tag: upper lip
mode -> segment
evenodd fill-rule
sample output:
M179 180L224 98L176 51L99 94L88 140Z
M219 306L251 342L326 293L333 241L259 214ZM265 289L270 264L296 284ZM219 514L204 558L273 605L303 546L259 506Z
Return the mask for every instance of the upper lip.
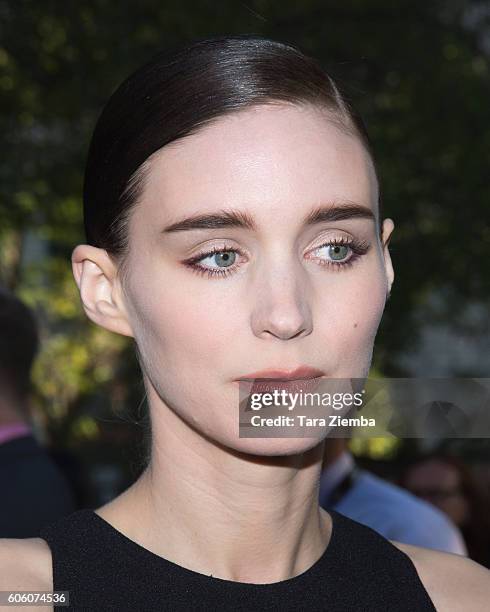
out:
M236 380L272 380L295 380L316 378L324 375L324 372L316 368L304 365L302 365L292 370L290 370L275 368L266 369L250 373L241 376Z

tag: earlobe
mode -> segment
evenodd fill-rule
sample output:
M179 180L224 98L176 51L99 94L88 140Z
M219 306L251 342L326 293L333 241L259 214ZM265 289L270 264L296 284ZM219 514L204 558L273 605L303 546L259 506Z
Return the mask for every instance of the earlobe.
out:
M394 280L394 272L390 254L388 246L391 239L394 228L394 224L392 219L388 218L383 220L383 251L385 270L388 284L387 299L389 299L391 292L392 285Z
M79 289L82 305L86 314L91 321L110 331L132 337L133 335L128 319L126 310L118 289L117 270L106 250L88 245L78 245L73 251L71 260L73 275Z

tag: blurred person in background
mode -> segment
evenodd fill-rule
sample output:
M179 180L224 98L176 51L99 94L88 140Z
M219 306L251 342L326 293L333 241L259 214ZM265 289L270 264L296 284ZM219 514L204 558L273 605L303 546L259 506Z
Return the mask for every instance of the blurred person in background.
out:
M348 438L326 438L324 456L320 484L320 505L326 509L331 508L373 529L388 539L404 543L467 556L468 552L461 533L452 518L398 486L358 466L353 455L348 448Z
M458 458L435 451L413 460L404 470L399 483L416 496L428 502L442 511L460 528L468 549L468 556L479 563L490 568L490 500L486 494L478 488L469 467Z
M76 510L73 495L64 477L45 449L39 444L30 425L29 413L30 372L39 347L39 338L35 317L28 307L4 287L0 287L0 489L2 493L2 501L0 505L0 537L35 537L45 523Z

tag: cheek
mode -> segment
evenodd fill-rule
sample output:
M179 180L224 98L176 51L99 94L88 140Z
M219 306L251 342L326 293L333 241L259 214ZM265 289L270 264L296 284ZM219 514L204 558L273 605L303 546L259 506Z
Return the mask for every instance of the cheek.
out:
M141 278L133 287L133 302L135 306L139 332L139 342L143 344L146 353L152 361L165 364L165 370L169 373L182 372L183 367L199 376L199 373L218 365L217 360L229 351L230 340L234 332L233 318L237 311L230 306L226 299L219 300L203 287L203 291L199 291L199 284L178 282L161 284L161 288L146 284Z
M351 322L354 331L359 337L373 342L383 313L386 301L386 279L382 273L377 274L366 275L361 278L359 283L354 286L349 301L349 308L350 316L347 321L347 325Z
M386 298L386 278L380 269L374 268L370 270L364 269L352 273L336 281L336 286L323 291L321 299L320 318L321 335L324 339L325 344L335 359L336 366L339 370L339 375L360 375L370 364L374 341L384 309Z
M180 354L187 362L194 362L201 368L207 368L205 364L212 364L215 357L228 351L234 328L233 321L233 316L236 311L224 300L208 300L198 295L186 300L170 300L165 303L165 310L162 314L162 331L168 338L167 344L174 353Z

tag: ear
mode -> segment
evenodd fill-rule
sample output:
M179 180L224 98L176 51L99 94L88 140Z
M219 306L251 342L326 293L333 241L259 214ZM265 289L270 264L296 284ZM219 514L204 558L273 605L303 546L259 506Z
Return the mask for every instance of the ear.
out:
M382 245L386 275L388 283L388 290L387 294L388 298L391 292L391 288L394 280L394 272L392 264L391 258L388 247L394 228L394 223L391 218L387 218L383 220L382 235Z
M78 246L73 250L71 259L73 274L79 290L84 311L91 321L110 331L127 336L134 337L122 296L121 286L117 274L117 268L105 249L83 244Z

